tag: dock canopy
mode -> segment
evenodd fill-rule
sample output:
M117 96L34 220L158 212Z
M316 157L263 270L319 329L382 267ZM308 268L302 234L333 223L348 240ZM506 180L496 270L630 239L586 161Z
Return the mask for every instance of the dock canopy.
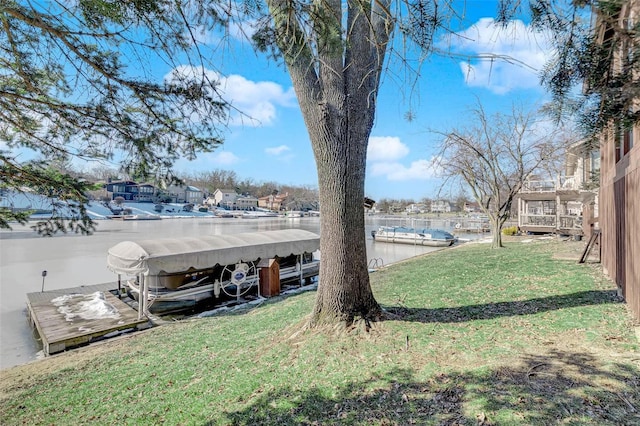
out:
M306 252L311 253L319 249L320 237L315 233L298 229L282 230L191 238L169 238L138 241L125 241L117 244L108 250L107 267L116 274L131 275L157 275L161 273L177 273L193 269L197 270L209 268L217 265L227 265L243 262L301 254Z

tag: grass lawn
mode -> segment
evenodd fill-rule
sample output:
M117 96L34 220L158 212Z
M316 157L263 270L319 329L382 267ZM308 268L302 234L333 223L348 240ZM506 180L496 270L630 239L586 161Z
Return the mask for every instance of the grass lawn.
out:
M640 425L640 360L638 339L628 309L617 296L614 285L602 277L596 266L553 258L571 242L548 240L525 243L512 239L504 250L492 250L485 244L472 244L416 258L371 274L371 283L377 298L393 318L377 324L367 333L362 323L348 331L336 329L305 330L305 318L313 307L314 293L304 293L235 314L179 322L3 371L0 383L0 424L105 424L370 425L548 425L553 424Z

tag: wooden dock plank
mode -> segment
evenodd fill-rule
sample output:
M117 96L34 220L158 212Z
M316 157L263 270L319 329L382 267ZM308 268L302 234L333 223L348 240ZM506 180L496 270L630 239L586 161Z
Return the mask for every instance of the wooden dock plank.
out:
M115 331L146 328L150 326L148 318L138 320L138 312L122 301L108 290L115 289L114 283L78 287L27 294L29 317L41 337L45 354L52 354L93 341ZM107 304L116 309L107 316L103 315L94 316L78 311L74 312L74 307L81 307L86 298L96 292L101 292ZM52 302L56 297L75 295L71 301L61 306Z

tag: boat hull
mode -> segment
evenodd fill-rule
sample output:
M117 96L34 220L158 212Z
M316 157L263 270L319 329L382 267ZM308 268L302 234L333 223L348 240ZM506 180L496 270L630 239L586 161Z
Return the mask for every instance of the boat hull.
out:
M374 241L425 246L436 247L447 247L453 245L457 239L453 235L445 231L434 229L419 229L400 227L380 227L377 231L373 231L372 234Z
M109 216L110 219L127 221L138 220L159 220L163 219L160 216L148 214L138 214L134 215L117 215Z
M374 241L379 242L384 242L417 245L435 247L446 247L450 246L454 244L455 240L439 240L422 238L404 237L394 236L374 235Z
M202 278L199 282L175 287L176 281L167 278L177 278L174 276L148 277L150 284L156 284L149 289L149 312L156 314L163 314L185 310L201 305L209 305L214 306L219 303L228 302L239 298L252 288L255 297L259 283L258 274L248 276L245 282L241 284L240 288L228 281L224 281L216 285L212 282L215 276L212 274ZM319 260L311 260L300 268L299 264L295 266L283 266L280 270L280 284L301 284L319 275ZM129 296L138 302L140 295L140 287L134 280L129 280L127 284ZM165 286L158 286L158 284L165 284Z

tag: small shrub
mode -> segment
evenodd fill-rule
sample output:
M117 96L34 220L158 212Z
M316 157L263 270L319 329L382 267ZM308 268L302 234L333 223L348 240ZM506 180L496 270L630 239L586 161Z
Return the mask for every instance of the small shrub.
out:
M513 236L517 234L518 230L516 226L510 226L512 227L507 227L502 229L502 234L508 236Z

